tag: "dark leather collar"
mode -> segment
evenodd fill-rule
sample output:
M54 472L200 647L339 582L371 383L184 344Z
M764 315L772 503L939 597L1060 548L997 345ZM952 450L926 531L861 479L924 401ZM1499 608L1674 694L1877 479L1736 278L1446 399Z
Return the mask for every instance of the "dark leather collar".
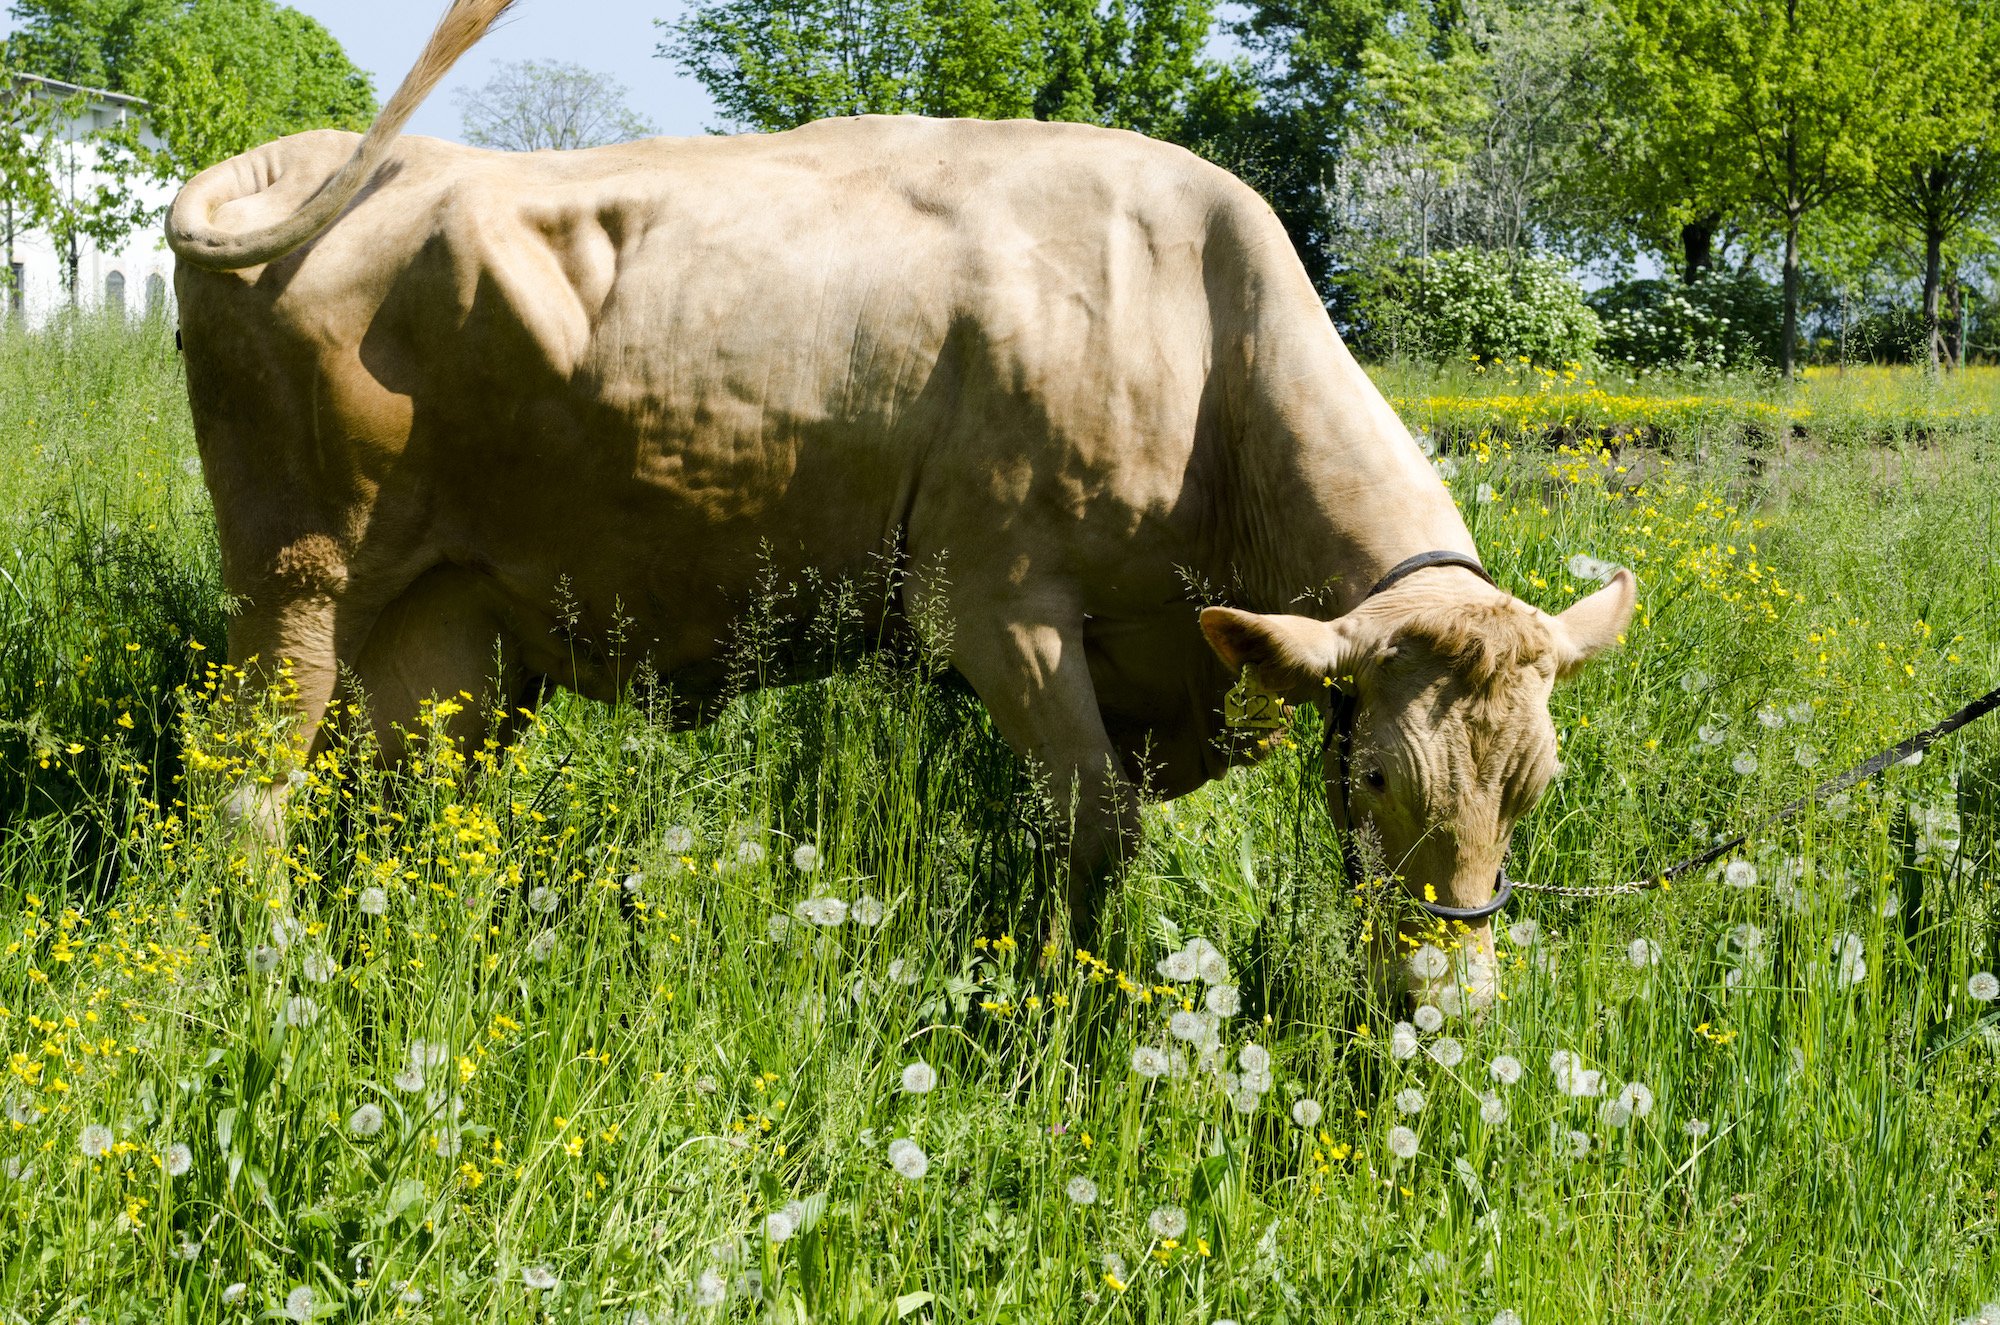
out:
M1435 566L1454 566L1469 570L1490 584L1494 583L1492 577L1476 557L1451 551L1433 550L1414 555L1398 563L1375 583L1363 600L1374 597L1413 573Z

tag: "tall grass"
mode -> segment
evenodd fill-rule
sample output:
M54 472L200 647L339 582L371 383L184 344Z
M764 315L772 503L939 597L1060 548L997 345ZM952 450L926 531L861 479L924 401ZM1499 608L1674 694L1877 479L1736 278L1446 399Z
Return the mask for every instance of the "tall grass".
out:
M1352 956L1363 914L1342 889L1309 729L1254 770L1147 813L1148 844L1114 901L1124 969L1092 954L1041 955L1024 921L1041 817L1030 784L963 691L921 669L872 658L821 683L743 697L704 731L670 734L646 707L558 699L507 748L432 745L394 776L343 745L308 770L284 862L255 859L213 809L256 746L229 708L212 553L172 356L158 339L87 326L64 337L0 341L0 449L9 488L0 648L0 1027L8 1056L0 1174L0 1304L15 1318L1026 1321L1950 1320L1998 1297L2000 1021L1974 975L2000 964L1994 881L2000 738L1979 730L1744 851L1727 873L1640 898L1584 903L1524 894L1508 918L1505 1003L1429 1031L1372 1002ZM1589 557L1638 568L1646 606L1624 650L1557 696L1566 772L1517 836L1513 873L1544 883L1603 883L1658 865L2000 679L2000 602L1990 575L2000 479L1986 436L1778 463L1718 443L1701 460L1484 447L1456 457L1452 482L1502 583L1551 608L1588 589ZM1200 937L1217 949L1193 975L1164 960Z

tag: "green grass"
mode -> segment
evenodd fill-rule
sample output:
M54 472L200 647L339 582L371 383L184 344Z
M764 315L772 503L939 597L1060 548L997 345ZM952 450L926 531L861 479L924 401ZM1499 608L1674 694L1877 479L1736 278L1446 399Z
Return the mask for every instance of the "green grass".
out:
M1114 903L1127 972L1065 957L1044 973L1021 926L1039 819L1026 779L962 691L910 667L867 662L823 683L745 697L706 731L669 735L643 709L558 699L513 748L431 753L392 778L337 750L300 787L287 868L252 861L212 808L254 748L258 724L227 720L215 554L167 337L83 326L64 338L0 338L0 1029L8 1056L0 1174L0 1305L11 1319L266 1320L303 1286L321 1319L504 1320L1320 1321L1946 1321L2000 1297L1999 1004L1972 1001L1967 977L2000 964L1995 898L2000 730L1976 730L1743 853L1755 885L1693 879L1661 895L1584 904L1523 895L1500 1008L1419 1038L1461 1047L1395 1057L1394 1012L1371 1004L1352 953L1362 914L1342 892L1309 731L1258 769L1148 813L1149 843ZM1586 590L1566 567L1576 553L1633 564L1646 602L1625 649L1557 696L1566 772L1517 835L1513 872L1540 883L1604 883L1664 862L2000 680L1999 482L1992 435L1967 429L1917 445L1774 456L1725 444L1599 457L1494 445L1459 455L1453 484L1502 583L1550 608ZM1154 963L1196 935L1224 953L1240 1008L1220 1025L1220 1065L1262 1045L1276 1083L1247 1114L1165 1027L1205 982L1166 983ZM1603 1097L1565 1095L1550 1064L1559 1049L1604 1075ZM1140 1046L1179 1053L1188 1071L1149 1082L1132 1070ZM1651 1112L1622 1123L1602 1111L1632 1081L1650 1088ZM908 1137L928 1159L921 1178L892 1168L888 1143ZM816 895L855 907L826 927L793 914ZM932 1065L936 1090L904 1092L905 1065ZM1500 1054L1526 1070L1508 1087L1488 1075ZM1151 1225L1162 1206L1185 1213L1171 1240ZM1415 1131L1414 1156L1391 1153L1395 1125Z

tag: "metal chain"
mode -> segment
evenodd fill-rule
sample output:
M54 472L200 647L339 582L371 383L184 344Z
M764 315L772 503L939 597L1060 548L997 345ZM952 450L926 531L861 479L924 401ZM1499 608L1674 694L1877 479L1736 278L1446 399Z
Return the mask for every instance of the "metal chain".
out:
M1638 894L1668 886L1674 878L1709 865L1747 841L1752 834L1792 818L1807 807L1928 749L1936 741L2000 708L2000 688L1996 688L1965 705L1940 722L1917 733L1820 785L1753 823L1741 833L1718 841L1715 845L1668 867L1653 878L1606 885L1549 885L1514 880L1514 889L1576 899L1591 899Z

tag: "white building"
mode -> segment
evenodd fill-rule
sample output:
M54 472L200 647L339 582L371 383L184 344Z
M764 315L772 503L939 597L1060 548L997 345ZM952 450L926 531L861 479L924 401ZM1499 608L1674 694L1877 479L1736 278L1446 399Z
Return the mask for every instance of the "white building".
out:
M173 258L164 241L164 213L176 189L144 178L127 182L152 214L150 221L126 235L115 248L102 249L86 236L78 239L77 302L87 310L109 306L123 309L129 317L171 313ZM102 148L89 135L137 120L147 146L161 145L143 121L146 103L140 99L27 75L2 75L33 99L62 103L70 107L53 132L59 136L54 149L61 173L60 188L74 196L89 196L105 178L100 169ZM10 260L13 280L6 296L12 313L37 327L70 302L65 283L66 256L54 238L44 231L26 230L16 233Z

